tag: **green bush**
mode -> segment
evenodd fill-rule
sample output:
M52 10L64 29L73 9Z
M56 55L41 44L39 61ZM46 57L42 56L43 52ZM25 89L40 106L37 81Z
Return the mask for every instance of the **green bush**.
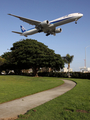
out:
M68 77L68 73L64 72L39 72L38 75L41 76L45 77L43 76L48 77L60 77L67 78ZM76 72L71 72L70 74L71 78L79 78L86 79L90 79L90 73L86 73Z
M38 75L40 76L44 76L47 77L45 76L50 77L62 77L67 78L67 73L61 72L39 72Z

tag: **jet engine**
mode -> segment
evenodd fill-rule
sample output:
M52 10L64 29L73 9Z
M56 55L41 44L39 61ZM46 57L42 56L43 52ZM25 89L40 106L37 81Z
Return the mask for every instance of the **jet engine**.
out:
M55 28L55 33L59 33L63 31L62 30L61 28L57 28L56 30Z
M58 33L62 32L62 29L61 28L58 28L54 30L54 32L53 30L51 34L55 36L57 32ZM47 35L46 34L46 36L47 36Z
M42 22L37 26L36 27L38 30L38 32L42 32L43 30L43 28L47 27L49 24L49 22L50 21L46 20Z
M41 21L40 26L44 27L49 25L49 21L47 20L46 20L42 22Z

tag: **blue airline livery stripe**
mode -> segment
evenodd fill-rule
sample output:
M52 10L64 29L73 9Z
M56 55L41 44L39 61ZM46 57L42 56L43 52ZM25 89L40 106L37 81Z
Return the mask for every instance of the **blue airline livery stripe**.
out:
M73 17L68 17L70 18L67 18L55 21L54 21L49 24L52 24L62 21L72 18Z
M31 28L26 31L28 31L36 28Z
M31 28L25 31L26 32L30 30L34 29L36 28Z

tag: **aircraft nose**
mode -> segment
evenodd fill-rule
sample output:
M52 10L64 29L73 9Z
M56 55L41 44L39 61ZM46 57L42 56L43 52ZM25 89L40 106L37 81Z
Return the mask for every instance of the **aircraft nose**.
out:
M79 18L80 18L84 15L82 13L78 13Z
M81 18L83 15L84 14L81 14Z

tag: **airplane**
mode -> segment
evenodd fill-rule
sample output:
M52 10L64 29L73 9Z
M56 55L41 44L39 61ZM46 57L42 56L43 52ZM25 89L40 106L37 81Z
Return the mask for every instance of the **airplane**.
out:
M77 20L81 18L83 15L84 14L78 13L74 13L67 15L51 21L46 20L42 22L26 18L18 16L11 14L7 14L18 18L24 22L26 22L32 25L35 25L35 27L27 30L22 26L20 26L21 30L21 32L13 31L11 32L19 34L22 36L28 37L26 36L31 35L42 32L46 33L46 36L50 35L50 34L55 36L57 32L58 33L61 33L62 31L62 29L61 28L57 28L56 30L56 27L61 25L75 21L75 24L77 24Z

